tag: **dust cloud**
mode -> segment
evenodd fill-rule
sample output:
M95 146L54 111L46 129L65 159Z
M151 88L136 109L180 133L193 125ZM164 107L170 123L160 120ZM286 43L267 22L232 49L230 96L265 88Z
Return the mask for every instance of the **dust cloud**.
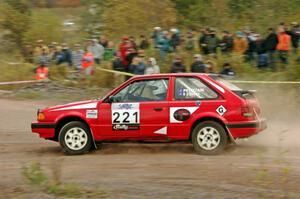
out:
M300 147L300 85L283 85L266 84L262 85L239 85L245 89L257 90L257 96L259 100L261 107L263 116L267 119L268 128L259 134L249 138L249 143L261 146L270 146L287 148Z

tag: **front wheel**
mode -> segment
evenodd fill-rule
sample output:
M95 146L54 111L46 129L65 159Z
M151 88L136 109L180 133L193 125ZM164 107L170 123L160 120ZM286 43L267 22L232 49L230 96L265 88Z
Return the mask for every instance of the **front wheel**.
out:
M224 149L227 144L228 138L227 134L223 126L216 122L212 121L205 121L200 123L193 129L192 134L192 141L195 151L200 154L207 155L212 155L219 154Z
M59 137L59 141L62 148L65 153L71 155L77 155L82 154L90 150L92 145L92 137L90 133L90 131L86 124L85 124L81 122L76 121L68 123L60 130Z

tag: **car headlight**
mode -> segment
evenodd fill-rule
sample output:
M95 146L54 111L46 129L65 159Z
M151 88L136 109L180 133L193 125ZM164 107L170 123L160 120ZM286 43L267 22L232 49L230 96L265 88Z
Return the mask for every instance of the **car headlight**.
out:
M41 113L38 109L37 118L37 120L40 121L45 119L45 115L42 111Z

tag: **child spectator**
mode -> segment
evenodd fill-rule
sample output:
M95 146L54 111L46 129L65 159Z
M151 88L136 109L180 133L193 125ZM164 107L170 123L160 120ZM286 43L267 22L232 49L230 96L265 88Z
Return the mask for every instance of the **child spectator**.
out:
M91 75L93 74L94 58L93 53L88 50L90 49L86 49L85 53L83 54L82 65L81 63L82 68L85 72L86 75Z
M230 63L227 62L223 64L223 68L221 72L219 73L222 75L230 76L233 77L235 76L235 72L232 68L230 64Z
M38 68L36 70L36 80L41 80L48 79L48 68L47 68L45 63L42 62Z

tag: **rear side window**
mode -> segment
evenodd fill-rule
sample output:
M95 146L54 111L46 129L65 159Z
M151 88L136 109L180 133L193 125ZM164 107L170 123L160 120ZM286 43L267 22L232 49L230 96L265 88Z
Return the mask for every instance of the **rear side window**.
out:
M218 96L218 94L206 85L200 80L196 78L192 77L177 77L175 81L175 89L174 96L175 100L195 100L212 99L216 99Z

